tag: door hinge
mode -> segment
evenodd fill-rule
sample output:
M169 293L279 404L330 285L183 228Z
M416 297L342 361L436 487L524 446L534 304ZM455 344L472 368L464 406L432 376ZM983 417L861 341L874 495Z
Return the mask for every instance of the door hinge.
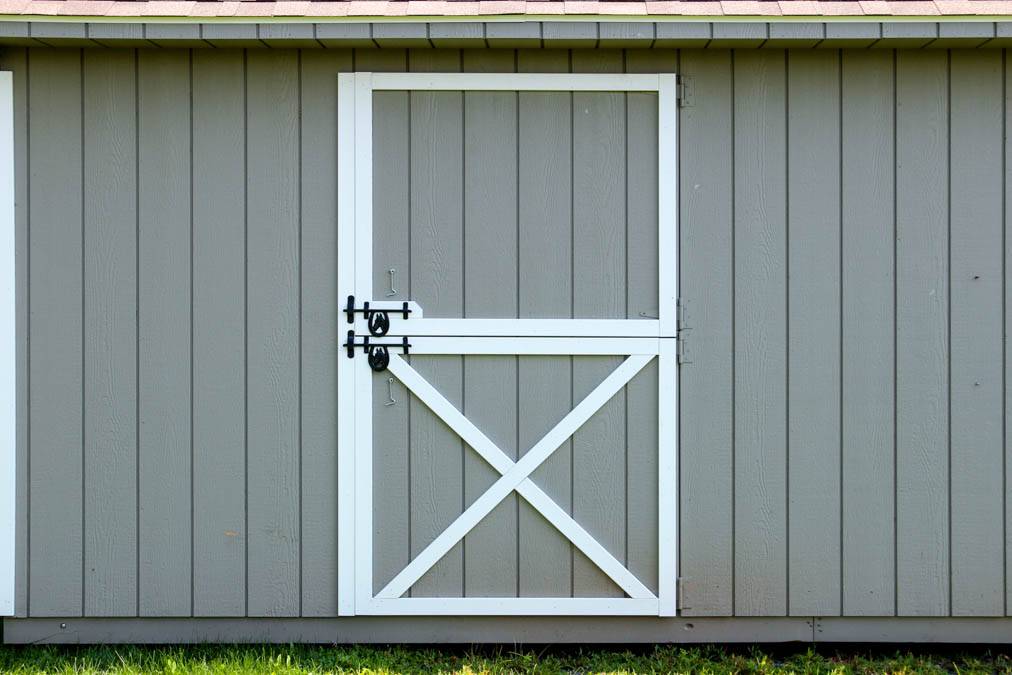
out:
M676 610L680 611L684 609L692 609L685 606L684 587L685 589L685 577L679 577L676 581Z
M686 321L686 304L680 297L676 304L676 326L677 344L676 348L677 362L679 365L690 364L691 362L687 356L687 351L686 342L687 332L691 330Z
M692 107L694 104L694 95L693 78L686 76L678 76L676 87L676 91L679 107Z

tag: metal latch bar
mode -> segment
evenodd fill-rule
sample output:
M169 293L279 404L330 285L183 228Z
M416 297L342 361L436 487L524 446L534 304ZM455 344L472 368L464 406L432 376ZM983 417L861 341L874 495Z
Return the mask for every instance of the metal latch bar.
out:
M347 349L347 358L354 358L356 348L361 348L363 353L367 354L367 359L372 370L379 372L385 371L389 363L390 348L401 348L404 355L409 355L411 345L408 337L402 337L398 342L375 342L370 335L362 336L361 341L356 341L356 336L354 330L349 330L347 334L347 341L341 345Z
M390 326L390 312L400 313L403 319L407 320L412 312L407 301L403 301L401 310L379 310L370 308L369 301L364 302L362 308L356 308L355 295L348 295L345 311L348 323L353 324L355 313L361 313L367 322L370 333L374 336L381 337L388 333Z

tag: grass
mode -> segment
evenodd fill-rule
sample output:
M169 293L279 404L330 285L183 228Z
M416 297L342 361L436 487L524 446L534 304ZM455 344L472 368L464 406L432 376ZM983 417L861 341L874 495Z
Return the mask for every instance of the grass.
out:
M400 647L242 646L147 647L127 646L80 647L0 647L0 673L35 674L180 674L193 673L224 674L244 673L290 675L333 673L457 673L465 674L548 673L580 674L587 673L942 673L1012 673L1012 657L1007 653L976 649L970 652L920 651L837 651L825 648L779 648L772 650L705 647L694 648L666 647L627 650L615 649L433 649Z

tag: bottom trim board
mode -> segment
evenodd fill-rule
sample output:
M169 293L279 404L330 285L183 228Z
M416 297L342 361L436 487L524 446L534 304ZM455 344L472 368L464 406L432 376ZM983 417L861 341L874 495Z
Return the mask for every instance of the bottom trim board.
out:
M349 617L341 618L55 618L5 619L3 623L3 642L12 644L147 643L245 642L338 644L345 643L409 643L439 644L496 643L517 644L592 643L684 643L735 642L758 643L791 642L901 642L1012 643L1012 618L923 618L903 617L873 618L759 617L742 618L574 617Z

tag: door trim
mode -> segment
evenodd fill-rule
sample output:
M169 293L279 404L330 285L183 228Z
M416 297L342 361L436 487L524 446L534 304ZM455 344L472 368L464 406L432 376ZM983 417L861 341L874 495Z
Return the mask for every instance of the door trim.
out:
M11 616L15 614L16 555L17 435L17 344L16 253L14 140L13 72L3 70L0 74L0 271L0 383L0 616Z
M628 356L615 372L638 371L648 360L658 359L658 595L629 581L614 565L629 573L619 562L597 555L631 597L623 598L397 598L400 584L374 595L372 572L372 414L371 375L364 358L338 360L338 615L645 615L676 616L678 490L677 459L677 376L677 111L675 74L341 73L338 78L338 297L373 298L372 173L372 92L378 90L425 90L658 92L658 309L657 320L529 319L411 319L399 329L395 321L389 335L412 335L411 353L542 354L607 354ZM408 363L393 354L390 370L410 378ZM510 459L510 466L492 464L514 479L522 473ZM461 413L436 401L434 413L453 417ZM565 526L579 538L583 530L566 514ZM355 331L365 330L364 318L353 317ZM520 483L535 487L523 474Z

